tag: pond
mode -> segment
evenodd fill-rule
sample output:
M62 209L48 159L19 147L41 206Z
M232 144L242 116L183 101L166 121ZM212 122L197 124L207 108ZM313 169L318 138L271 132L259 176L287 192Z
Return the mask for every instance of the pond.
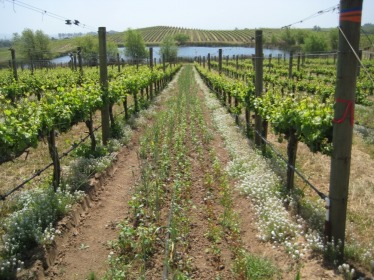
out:
M230 46L218 47L220 46L214 47L188 46L182 46L178 48L178 57L189 58L193 58L199 56L206 57L210 53L211 56L218 56L218 51L221 47L224 56L228 55L231 57L234 55L250 55L255 54L255 48L251 47L240 47ZM288 56L289 52L277 49L263 49L264 56L268 57L271 53L273 57L277 57L279 54ZM52 63L66 63L70 61L70 56L64 56L52 60ZM157 46L153 48L153 55L158 61L160 58L159 52L161 48ZM124 54L124 48L118 48L121 59L128 60L128 59Z

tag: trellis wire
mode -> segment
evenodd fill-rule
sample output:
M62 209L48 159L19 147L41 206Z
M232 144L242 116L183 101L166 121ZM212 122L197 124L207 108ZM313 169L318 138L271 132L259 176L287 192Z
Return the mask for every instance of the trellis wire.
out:
M254 129L254 132L259 135L259 136L273 151L277 156L285 162L287 166L294 170L297 175L311 188L316 192L321 199L325 200L328 196L319 190L300 172L292 165L281 155L279 151L277 151L273 145L265 138L263 137L261 133ZM209 87L211 91L212 91L217 94L217 92L211 88Z
M39 176L50 167L53 166L53 163L50 163L43 168L38 170L29 178L25 180L20 184L11 190L2 195L0 195L0 201L5 200L9 195L25 186L27 183L31 181L38 176ZM62 154L59 158L60 160L68 155L74 150L78 147L90 137L89 133L77 143L74 143L71 148L64 152ZM94 132L101 128L101 124L100 126L96 127L93 131Z
M305 178L305 176L300 173L293 165L289 164L287 160L280 154L280 152L276 150L276 149L267 139L263 137L261 133L256 130L253 131L257 134L258 134L261 139L272 149L275 154L285 162L287 166L291 168L306 184L310 187L319 195L321 199L326 200L324 199L328 196L327 195L317 189L309 180Z

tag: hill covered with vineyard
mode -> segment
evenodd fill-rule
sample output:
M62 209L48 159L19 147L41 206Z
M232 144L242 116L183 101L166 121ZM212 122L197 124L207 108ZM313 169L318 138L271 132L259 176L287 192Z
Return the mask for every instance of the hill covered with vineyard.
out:
M146 45L151 46L160 45L163 40L166 36L186 35L187 39L183 45L204 46L254 46L255 42L255 29L214 30L185 28L183 27L157 26L141 28L135 30L139 31L144 39ZM332 50L337 48L331 44L332 38L338 39L333 34L337 35L337 29L333 28L320 28L316 27L308 29L277 29L263 28L263 42L265 47L270 48L293 49L300 49L305 42L305 39L312 34L316 35L321 38L326 42L327 50ZM67 38L63 39L51 39L51 52L57 56L68 53L74 50L78 47L78 43L77 38ZM373 50L372 43L374 40L374 35L367 26L363 26L360 43L360 48L364 50ZM108 32L108 41L114 42L120 47L124 46L125 30L119 32L115 31ZM9 47L0 47L0 64L6 64L10 59ZM93 31L91 35L97 35ZM18 59L23 59L18 55Z
M153 45L159 45L166 36L174 36L180 34L184 34L188 36L187 44L196 45L246 45L254 43L254 37L255 31L252 29L219 30L192 29L180 27L158 26L150 27L137 29L142 35L146 44ZM110 35L109 37L119 44L123 43L123 32Z

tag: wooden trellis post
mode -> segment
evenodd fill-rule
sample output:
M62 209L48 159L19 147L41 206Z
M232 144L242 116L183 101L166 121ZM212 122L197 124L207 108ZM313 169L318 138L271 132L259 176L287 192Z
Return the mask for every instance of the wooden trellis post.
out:
M342 261L344 257L345 231L350 171L352 140L353 135L354 115L356 84L357 74L351 69L357 69L358 61L357 57L359 50L360 30L361 26L362 0L340 0L339 36L338 58L337 71L337 80L335 96L335 108L333 124L333 150L331 160L330 185L329 195L330 203L330 221L331 229L330 240L334 239L334 245L338 246L338 261Z
M108 141L110 137L110 125L109 110L108 89L107 61L106 46L106 27L99 27L98 33L99 39L99 56L100 76L100 80L101 88L102 92L103 106L101 110L102 128L102 141L104 145L107 145Z

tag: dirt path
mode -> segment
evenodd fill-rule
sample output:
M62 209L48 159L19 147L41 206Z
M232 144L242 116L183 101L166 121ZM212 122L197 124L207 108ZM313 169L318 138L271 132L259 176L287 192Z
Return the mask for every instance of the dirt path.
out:
M56 245L50 254L54 261L46 271L46 277L38 264L35 268L38 279L63 280L87 279L92 272L98 280L102 278L109 267L107 260L110 252L110 242L118 238L118 232L117 225L127 217L130 216L128 203L133 193L136 182L138 182L140 177L139 146L139 138L145 128L142 126L134 131L131 142L127 147L125 147L118 153L117 158L112 167L105 175L94 179L95 191L88 196L84 203L78 206L74 213L59 223L59 227L61 231L61 236L56 239ZM166 90L169 90L175 82L176 78L170 84Z
M294 279L300 270L301 279L343 279L338 275L334 271L323 266L323 261L321 256L310 256L301 262L297 262L292 259L290 255L286 253L284 249L269 242L262 242L258 237L259 231L256 225L256 215L254 210L254 206L250 199L245 197L235 186L235 182L232 177L231 185L233 189L232 196L234 202L233 205L234 210L240 218L241 241L244 249L253 254L267 259L277 266L279 270L276 279ZM230 160L230 156L218 132L211 144L224 168ZM209 95L210 91L197 74L195 76L203 95ZM210 114L205 114L205 118L210 127L214 127ZM241 137L239 132L237 137Z
M82 206L75 216L63 220L60 224L62 235L58 238L56 247L53 251L55 257L45 276L40 271L38 279L60 280L88 279L91 272L95 273L95 279L100 279L108 268L107 259L110 252L108 241L115 240L118 236L117 224L130 216L128 203L140 178L140 163L138 154L139 146L139 138L143 129L134 132L131 144L120 152L113 168L97 189L88 202ZM203 154L205 161L200 159L193 146L188 147L191 152L188 156L192 164L192 182L191 207L190 212L191 218L188 251L191 261L193 279L217 279L235 279L232 272L232 267L234 255L231 249L234 245L229 232L223 232L221 240L212 245L207 236L207 230L212 224L210 220L213 219L213 225L220 226L218 221L224 210L219 204L222 194L219 178L214 176L212 153L218 159L222 172L230 160L230 156L225 147L223 140L215 128L209 111L206 106L202 106L203 115L205 124L212 133L213 137L209 144L204 146ZM324 268L319 259L311 258L301 265L297 263L281 248L276 248L270 243L260 241L257 236L258 232L254 222L255 216L251 202L242 196L234 187L235 181L231 179L228 184L232 190L233 208L239 218L240 235L238 239L244 249L252 254L269 259L278 269L277 279L295 279L297 271L301 270L301 279L342 279L329 270ZM199 80L198 96L202 101L209 90ZM220 250L219 258L210 251L214 244ZM215 180L210 187L207 183L207 173ZM159 270L163 263L161 259L155 262L161 265L153 268ZM158 279L154 273L151 279ZM157 275L161 275L159 271L154 271ZM164 108L158 105L158 110ZM213 191L212 186L218 187Z
M109 253L108 241L113 240L119 235L115 227L122 219L128 215L128 207L127 203L130 199L135 181L139 178L139 166L137 154L138 137L135 135L131 146L122 150L118 155L118 159L115 164L111 176L105 179L104 185L96 192L94 197L89 204L89 208L79 215L77 226L70 229L59 243L58 255L54 266L49 269L49 275L48 279L85 279L91 271L96 273L94 274L101 277L107 268L106 259Z

